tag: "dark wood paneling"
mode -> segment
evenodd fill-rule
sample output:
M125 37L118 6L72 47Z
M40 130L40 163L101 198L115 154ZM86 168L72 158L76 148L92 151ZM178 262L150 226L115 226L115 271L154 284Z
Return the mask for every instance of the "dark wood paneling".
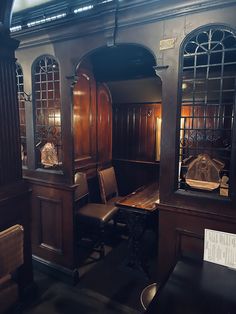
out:
M131 193L139 187L148 184L148 183L158 181L159 175L159 163L151 162L142 162L133 160L122 160L114 159L113 162L115 169L117 179L119 194L124 195Z
M158 280L160 281L164 280L180 255L190 254L203 258L204 240L204 231L206 228L220 231L235 233L236 220L232 217L225 217L208 212L179 208L163 205L158 205L159 213L159 249L158 272Z
M33 278L31 252L30 223L30 215L29 192L28 186L23 182L22 177L20 150L19 116L18 107L16 85L15 58L14 54L15 50L18 46L19 42L10 38L8 33L4 27L0 27L0 116L0 232L16 224L21 224L24 228L24 263L20 268L18 272L18 279L21 296L25 296L33 286ZM10 5L13 1L9 1L9 7L6 1L1 3L0 18L4 18L2 21L10 15Z
M73 187L30 179L29 182L32 189L32 246L33 254L42 259L69 269L73 271L76 267L76 252L74 224L74 218Z
M115 167L118 182L119 192L122 195L129 193L141 186L154 181L158 181L159 173L159 162L155 162L156 156L156 118L161 116L161 104L155 104L118 104L113 106L113 163Z
M78 78L73 90L74 117L74 157L78 165L87 164L96 161L96 87L94 78L92 72L88 68L80 67L78 71Z
M185 229L177 228L176 231L176 245L175 250L176 248L175 255L177 256L184 255L190 253L190 254L199 256L203 259L203 248L204 250L203 236L190 231Z
M156 134L156 118L161 116L161 104L115 104L113 107L113 159L123 159L145 161L155 162Z
M14 51L18 45L18 41L9 38L6 34L2 34L0 29L0 43L1 41L0 51L0 125L0 185L9 184L21 179L22 175L21 167L20 148L19 116L16 86L16 79Z
M111 161L112 157L112 110L111 99L109 91L105 84L98 84L97 87L97 158L99 164L103 164Z
M0 232L16 224L21 224L24 228L24 263L22 267L20 267L18 280L19 278L20 291L23 297L25 293L31 292L29 291L33 286L32 258L30 228L30 218L29 189L25 183L21 182L21 183L14 184L7 186L1 188L0 193Z
M63 238L62 231L62 204L61 200L50 199L48 198L36 197L39 203L39 207L40 227L41 227L40 234L40 246L46 249L54 251L58 253L62 254L62 236Z

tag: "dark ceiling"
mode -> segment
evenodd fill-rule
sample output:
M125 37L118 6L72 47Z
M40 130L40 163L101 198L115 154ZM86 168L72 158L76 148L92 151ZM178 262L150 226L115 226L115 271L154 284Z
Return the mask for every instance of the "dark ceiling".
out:
M90 57L93 67L95 77L97 81L112 81L134 79L149 77L155 77L155 72L153 68L156 64L155 60L152 54L146 49L140 46L126 44L128 45L121 45L110 47L105 47L95 51Z

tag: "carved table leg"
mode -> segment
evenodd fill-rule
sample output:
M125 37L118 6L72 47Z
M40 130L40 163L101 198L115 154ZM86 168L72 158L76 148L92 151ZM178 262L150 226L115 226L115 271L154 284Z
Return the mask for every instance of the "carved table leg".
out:
M131 211L127 211L126 216L127 224L129 231L128 249L129 249L127 266L128 266L134 269L144 272L148 275L146 266L145 266L144 262L145 258L141 253L142 252L141 247L141 240L145 231L146 227L146 225L147 215L145 214L140 213Z

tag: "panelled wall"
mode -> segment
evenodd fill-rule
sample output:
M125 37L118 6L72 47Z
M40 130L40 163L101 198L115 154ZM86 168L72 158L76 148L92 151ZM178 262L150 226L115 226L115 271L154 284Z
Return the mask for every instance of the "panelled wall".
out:
M32 240L34 259L44 267L48 267L59 274L72 278L72 281L76 281L78 277L77 266L77 255L78 247L76 239L76 234L79 227L74 219L74 205L73 198L75 186L28 179L32 190ZM112 118L111 99L107 87L103 84L96 83L90 63L86 63L78 69L75 82L72 87L73 97L73 129L74 151L74 171L81 171L86 172L90 189L90 199L99 201L99 193L97 179L97 169L111 162L111 148Z
M104 83L100 83L96 82L94 76L92 68L89 62L85 62L79 68L76 82L73 88L73 106L74 110L73 119L74 147L75 171L80 170L86 170L88 176L96 176L96 171L98 167L103 167L111 162L112 156L112 110L111 99L109 90Z
M58 272L70 277L72 281L76 281L78 277L76 259L77 248L74 243L75 233L74 227L73 200L73 189L71 188L56 184L41 182L32 182L29 183L32 190L32 244L34 259L42 264L43 267L47 267L55 272L60 271Z
M113 162L116 168L118 176L118 180L121 194L126 194L132 192L140 186L158 180L159 164L159 136L160 128L158 127L161 117L161 103L136 103L130 104L123 103L121 104L113 104Z
M2 1L0 11L0 43L1 41L0 50L0 233L16 224L22 225L24 229L24 248L23 252L24 260L23 264L19 269L16 277L19 284L20 297L28 297L29 292L33 293L33 279L31 253L30 222L30 207L29 203L30 193L26 183L22 180L22 174L20 154L20 144L19 123L17 99L16 87L15 64L15 50L18 46L19 42L10 38L9 34L4 29L4 21L3 17L9 17L5 11L8 5ZM4 296L9 294L5 292L7 285L3 289L4 284L1 284L1 292ZM11 0L7 2L11 5ZM6 252L10 254L10 251Z
M74 144L74 150L75 168L80 168L80 170L82 166L96 167L96 100L96 83L92 71L88 67L79 68L78 73L78 78L74 86L73 91L73 101L74 105L73 120Z
M103 167L112 160L112 110L110 93L106 85L98 82L97 87L97 153L98 167Z
M44 32L40 31L40 26L36 26L33 32L21 31L17 36L21 41L21 47L17 52L17 57L26 77L25 92L31 95L31 64L41 54L54 55L59 61L61 68L62 139L64 152L64 165L62 173L57 176L58 183L50 186L55 176L48 171L45 181L33 186L33 212L39 209L34 203L38 196L56 200L61 199L63 219L57 219L58 223L62 222L63 227L55 229L62 230L62 243L70 247L71 253L74 239L72 233L64 234L68 229L72 228L73 213L71 209L73 198L74 150L76 154L76 168L95 174L95 165L100 157L103 164L110 161L110 151L103 150L104 154L98 149L102 141L98 139L101 126L94 127L94 115L99 115L97 107L93 103L89 109L85 108L81 98L75 106L81 118L90 111L90 118L74 127L73 114L73 105L70 86L75 74L75 69L81 60L99 48L109 46L114 42L114 48L120 44L135 44L144 47L154 55L157 65L156 70L162 81L162 126L160 172L159 240L159 277L164 278L176 261L177 252L188 251L202 255L204 228L209 228L236 233L235 178L233 183L234 199L214 199L205 193L192 194L187 191L177 191L176 182L178 167L178 153L179 137L177 124L179 109L179 59L181 44L188 34L202 26L216 24L236 29L235 12L235 1L229 0L210 1L206 0L182 1L146 1L133 0L120 2L118 11L114 8L115 2L108 2L107 12L95 14L91 18L75 19L70 23L57 21L49 26L45 25ZM113 152L114 164L119 173L126 173L127 181L123 180L122 176L118 178L126 187L123 192L135 189L134 183L145 177L147 167L151 168L148 172L152 178L157 177L155 174L156 164L154 149L146 160L141 159L147 146L155 147L155 143L151 144L155 135L145 128L145 121L149 119L148 114L139 102L125 106L114 102L113 121L114 125ZM43 237L49 245L54 246L54 255L47 255L48 261L72 269L70 259L74 257L65 251L60 252L60 237L48 240L48 233ZM39 200L42 208L42 217L47 217L46 213L51 210L60 212L60 207L53 202L49 207L47 202ZM140 139L144 142L136 151L129 143L134 133L138 137L141 132ZM80 145L82 127L86 132L87 144ZM42 176L43 171L35 171L30 174L32 183L34 176ZM92 93L85 76L83 82L86 92ZM46 222L51 221L47 228L55 225L50 213ZM89 168L84 167L83 158L88 161ZM235 155L235 138L231 149ZM119 114L119 127L114 124ZM81 147L73 148L74 141ZM34 253L40 254L34 246ZM121 136L117 138L118 128ZM114 22L118 16L119 23ZM92 97L86 96L90 102ZM67 187L68 181L72 189ZM127 137L127 128L130 132ZM104 126L108 124L106 119ZM155 157L151 161L150 156ZM44 187L40 190L40 184Z

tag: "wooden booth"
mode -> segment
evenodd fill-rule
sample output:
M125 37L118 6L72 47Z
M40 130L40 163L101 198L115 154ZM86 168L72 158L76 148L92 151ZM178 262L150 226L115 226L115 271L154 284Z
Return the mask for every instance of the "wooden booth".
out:
M143 47L135 45L123 45L113 48L101 48L86 56L78 63L74 76L70 77L71 106L62 106L60 90L61 78L59 62L51 55L41 56L36 59L32 66L32 97L25 94L23 71L19 63L17 67L17 74L21 135L21 155L24 175L27 180L32 191L32 240L34 261L41 267L48 269L63 277L68 275L74 282L78 279L77 258L79 249L77 236L79 227L75 215L75 190L77 186L74 181L74 175L78 172L84 172L87 176L89 188L90 201L101 203L97 171L113 165L117 176L119 194L124 195L131 192L139 187L158 180L160 155L161 121L161 80L156 75L154 70L155 62L154 57ZM138 58L139 68L134 62Z
M159 223L155 225L158 232L158 276L161 281L166 277L180 255L189 254L203 255L204 232L206 228L235 233L236 229L236 175L235 156L236 152L235 89L236 54L235 49L235 2L231 0L210 1L206 0L182 1L94 1L74 0L48 4L49 12L54 12L55 20L44 19L45 7L38 7L32 16L29 11L13 16L13 27L22 24L22 29L15 32L15 37L21 41L17 54L17 83L20 103L21 154L24 176L32 191L32 240L34 260L43 267L76 279L78 246L75 240L78 227L75 220L75 173L81 171L87 174L91 201L101 202L96 171L110 165L114 166L120 194L124 195L152 181L159 181L160 202L158 206Z

